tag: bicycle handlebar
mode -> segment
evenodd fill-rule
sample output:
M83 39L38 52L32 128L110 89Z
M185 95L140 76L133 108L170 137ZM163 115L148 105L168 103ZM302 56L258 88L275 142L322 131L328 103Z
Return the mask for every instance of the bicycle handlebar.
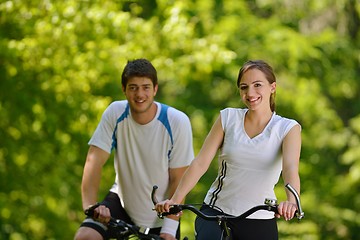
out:
M119 240L120 239L128 239L129 235L134 235L138 236L142 239L155 240L162 240L162 239L159 235L149 234L150 228L137 226L137 225L126 223L125 221L111 217L109 222L107 224L108 227L114 229ZM101 205L100 203L96 203L84 211L85 215L89 217L94 218L95 209Z
M222 219L243 219L249 216L253 213L259 210L264 210L271 211L278 214L278 205L276 200L270 199L265 199L264 205L255 206L242 214L238 216L230 216L224 215L212 216L206 215L192 205L186 204L176 204L171 206L169 212L158 213L158 217L162 218L165 216L178 213L181 211L186 209L191 211L202 218L207 220L218 221ZM295 217L300 220L304 217L304 213L302 210L299 196L295 189L289 184L286 184L286 188L295 196L296 202L298 209L295 213ZM153 188L151 195L151 198L155 206L158 202L155 195L157 188L156 184Z

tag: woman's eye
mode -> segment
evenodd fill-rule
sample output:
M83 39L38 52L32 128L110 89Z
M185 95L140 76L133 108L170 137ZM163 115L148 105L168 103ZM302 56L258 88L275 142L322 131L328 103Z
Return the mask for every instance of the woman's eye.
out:
M248 87L246 86L242 86L241 85L240 90L244 90Z

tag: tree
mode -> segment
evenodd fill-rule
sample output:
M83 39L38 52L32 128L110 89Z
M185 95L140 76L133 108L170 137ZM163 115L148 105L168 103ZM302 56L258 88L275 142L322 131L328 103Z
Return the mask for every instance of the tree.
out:
M2 117L0 123L0 189L0 237L6 239L70 239L85 215L81 212L80 187L82 171L87 149L87 143L105 107L113 100L121 99L120 74L127 60L142 57L149 58L158 69L160 84L158 99L184 111L190 116L194 131L194 145L197 152L220 109L230 106L242 107L235 84L239 67L248 59L263 58L272 64L278 77L277 112L282 115L297 119L303 127L303 145L301 161L302 197L306 218L300 224L280 222L281 239L290 239L298 235L311 239L359 239L359 197L356 190L360 184L360 152L358 147L360 139L359 65L359 4L356 0L332 1L242 1L238 0L216 1L197 0L169 1L161 0L141 1L40 1L28 2L14 0L0 3L0 111ZM188 202L201 202L216 172L215 160L213 166L188 197ZM111 161L104 169L101 195L107 191L114 178ZM187 235L191 236L191 217L185 215L183 223ZM281 184L276 188L279 199L284 198Z

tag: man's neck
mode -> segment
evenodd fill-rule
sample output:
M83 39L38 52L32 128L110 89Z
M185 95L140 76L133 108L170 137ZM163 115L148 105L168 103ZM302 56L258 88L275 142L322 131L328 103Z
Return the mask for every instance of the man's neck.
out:
M133 119L139 124L143 125L147 124L152 121L155 117L157 112L157 107L158 107L156 103L154 102L153 102L150 107L151 108L147 109L145 112L133 112L131 109L131 114Z

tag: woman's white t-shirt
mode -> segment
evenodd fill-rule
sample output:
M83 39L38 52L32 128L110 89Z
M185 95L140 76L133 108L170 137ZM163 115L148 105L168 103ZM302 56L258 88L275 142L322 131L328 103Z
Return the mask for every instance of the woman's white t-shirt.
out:
M287 119L273 113L271 119L261 134L251 138L246 134L244 127L244 120L247 109L227 108L220 112L222 125L224 132L224 141L218 159L219 168L217 177L211 186L205 198L205 203L215 206L220 207L225 213L237 216L243 213L254 206L264 204L265 198L275 199L274 186L278 182L282 169L282 143L284 138L293 126L298 124L295 120ZM249 216L249 218L266 219L273 218L275 214L268 211L261 210Z

